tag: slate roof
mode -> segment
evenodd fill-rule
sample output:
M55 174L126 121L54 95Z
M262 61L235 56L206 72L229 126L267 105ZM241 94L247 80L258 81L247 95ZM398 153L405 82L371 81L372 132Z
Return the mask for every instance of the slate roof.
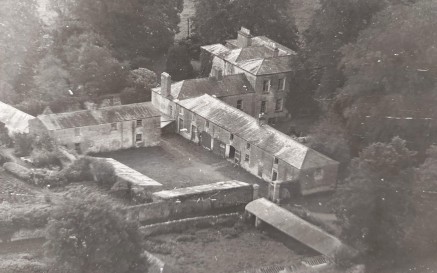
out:
M335 254L341 250L345 250L349 255L353 256L357 254L355 250L344 244L337 238L318 227L306 221L287 210L271 202L264 198L260 198L251 202L246 206L246 210L260 219L265 222L281 231L305 245L330 258L335 258Z
M29 120L36 118L11 106L6 103L0 102L0 122L4 123L6 127L9 131L10 136L15 133L29 133L29 123L28 125Z
M267 125L260 125L257 119L217 99L206 94L199 97L183 100L178 103L183 107L206 119L222 128L273 155L298 169L309 169L338 164L339 163L315 151L296 141L287 135Z
M261 75L281 73L292 71L291 63L294 56L278 56L280 57L263 58L253 59L236 62L234 64L242 69L251 73L255 75Z
M160 117L160 112L149 102L145 102L143 103L139 103L106 107L95 110L86 110L53 114L45 115L39 115L38 118L48 130L55 130L80 127L99 125L131 120L142 119L153 117Z
M268 46L274 43L279 50L291 55L296 55L297 53L293 50L276 42L273 40L265 36L255 36L257 37L252 37L251 46L251 47L260 46ZM235 47L238 47L237 40L238 39L232 39L230 40L225 41Z
M214 77L193 79L185 80L172 84L171 89L172 98L181 100L196 97L205 94L213 95L219 98L229 96L246 94L255 92L244 74L236 74L223 76L223 80L218 80ZM155 92L160 93L161 91L159 87L152 90Z

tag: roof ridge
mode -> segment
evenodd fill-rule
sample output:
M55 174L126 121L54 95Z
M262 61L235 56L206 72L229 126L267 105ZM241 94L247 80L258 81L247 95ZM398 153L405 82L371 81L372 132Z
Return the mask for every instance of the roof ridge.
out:
M138 102L134 103L117 105L102 107L95 109L85 109L74 111L62 112L58 113L46 114L41 114L36 117L47 116L55 116L71 114L82 112L93 112L102 110L106 110L116 108L126 107L135 105L144 104L150 104L152 107L151 101L148 101L144 102Z

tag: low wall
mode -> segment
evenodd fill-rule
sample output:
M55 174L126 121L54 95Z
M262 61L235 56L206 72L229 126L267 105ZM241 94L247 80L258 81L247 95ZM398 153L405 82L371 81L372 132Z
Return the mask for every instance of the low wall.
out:
M211 192L197 192L196 195L188 194L177 200L169 199L146 204L129 207L124 210L128 219L138 221L143 224L151 224L165 221L181 219L191 217L223 213L234 212L239 210L244 211L244 206L250 202L257 198L258 189L258 185L251 185L247 184L246 186L240 186L234 189L228 189L211 194Z
M140 230L143 235L148 236L170 233L176 232L180 232L194 228L202 228L219 225L225 225L227 224L232 225L243 217L241 213L231 213L227 214L204 216L184 219L155 224L140 227Z

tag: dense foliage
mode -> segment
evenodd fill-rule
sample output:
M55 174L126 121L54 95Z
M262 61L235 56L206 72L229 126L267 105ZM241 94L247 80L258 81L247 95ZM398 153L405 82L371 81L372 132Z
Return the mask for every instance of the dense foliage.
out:
M47 230L47 243L44 245L48 255L55 259L56 264L70 269L70 272L80 273L84 272L107 273L142 273L147 272L148 265L145 258L142 255L141 238L137 224L128 221L124 218L107 202L100 200L88 199L90 200L65 200L65 203L54 213L52 218L49 222Z
M227 39L234 39L237 32L241 26L248 28L256 35L265 35L272 39L293 49L298 49L298 41L297 30L294 24L294 19L289 17L286 13L288 4L286 0L242 0L207 0L203 1L198 1L196 5L196 12L193 21L194 33L200 37L201 41L205 44L219 43L223 42Z
M353 159L350 166L350 174L338 190L338 197L339 207L338 214L343 224L343 237L360 249L376 257L388 256L393 257L402 249L405 232L413 216L412 192L413 186L413 167L415 152L410 151L406 146L406 142L398 138L393 138L390 143L374 143L364 149L357 158Z

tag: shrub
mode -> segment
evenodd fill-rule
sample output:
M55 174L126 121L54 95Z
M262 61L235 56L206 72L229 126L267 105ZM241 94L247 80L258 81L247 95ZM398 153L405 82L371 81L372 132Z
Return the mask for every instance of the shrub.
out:
M32 171L25 167L13 162L7 162L3 164L4 169L7 171L11 173L15 176L25 181L31 181L32 177Z
M95 181L96 181L99 186L102 186L109 189L113 186L116 180L115 172L114 168L111 164L107 162L102 159L93 159L90 166L91 172Z
M73 163L67 166L67 167L60 171L59 176L63 178L69 182L74 182L89 181L93 180L93 176L92 176L90 168L91 160L89 157L82 157L77 159L73 162Z
M32 150L32 146L34 139L32 135L24 133L18 133L14 135L14 140L13 138L14 144L15 154L18 156L29 156Z
M43 167L62 166L61 161L59 157L59 153L56 151L51 151L44 149L34 149L31 153L31 157L33 164L37 167Z

